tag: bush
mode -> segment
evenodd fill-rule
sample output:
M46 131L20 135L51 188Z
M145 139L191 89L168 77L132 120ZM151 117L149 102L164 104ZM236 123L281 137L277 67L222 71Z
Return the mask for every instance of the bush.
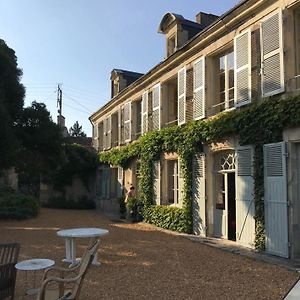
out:
M56 196L58 197L53 197L49 199L49 200L44 206L49 208L68 209L76 209L80 210L91 209L95 209L96 207L96 203L92 200L87 198L87 196L82 196L77 199L78 200L70 199L72 198L67 199L63 196Z
M38 216L39 207L39 203L37 199L31 196L15 192L15 191L9 188L0 190L0 219L16 219L18 220L32 218Z
M162 228L180 232L189 233L190 229L188 218L184 209L170 206L164 206L155 205L147 207L143 210L144 221L154 225Z

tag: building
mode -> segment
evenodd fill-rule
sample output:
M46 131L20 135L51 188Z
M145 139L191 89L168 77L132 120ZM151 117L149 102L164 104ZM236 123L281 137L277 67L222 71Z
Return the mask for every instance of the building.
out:
M144 75L120 70L113 70L111 78L112 82L112 99L89 118L94 125L93 136L94 146L99 152L129 144L148 132L176 125L181 126L194 120L210 120L231 111L241 112L258 103L281 96L283 102L289 96L299 93L300 81L300 0L244 0L220 17L204 13L198 13L195 22L184 19L181 15L167 13L161 21L158 31L166 36L166 58ZM193 229L195 234L229 239L253 249L257 232L257 206L254 200L255 188L254 170L255 144L241 145L238 136L232 134L212 143L204 143L202 153L195 155L193 170ZM295 127L291 129L284 129L276 143L265 143L261 149L264 153L262 160L264 170L263 179L264 183L263 206L266 252L284 257L300 258L300 189L300 129ZM182 194L183 184L180 169L180 158L178 153L162 153L159 160L154 163L154 204L182 207L183 203ZM103 166L100 171L101 184L99 191L103 203L121 195L121 186L137 185L139 178L139 161L135 160L125 171L121 167ZM126 75L133 75L129 81Z

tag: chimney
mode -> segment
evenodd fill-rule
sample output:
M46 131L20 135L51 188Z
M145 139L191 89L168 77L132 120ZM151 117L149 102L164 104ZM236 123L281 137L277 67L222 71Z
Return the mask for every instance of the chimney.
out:
M208 14L203 12L199 12L196 16L196 22L199 24L204 25L202 26L207 27L214 22L220 17L212 14Z

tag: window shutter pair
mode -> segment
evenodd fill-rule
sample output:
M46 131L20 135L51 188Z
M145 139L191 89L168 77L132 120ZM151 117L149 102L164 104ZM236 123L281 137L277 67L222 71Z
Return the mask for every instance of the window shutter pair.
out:
M193 119L195 120L205 118L205 58L203 57L196 61L193 66ZM187 122L187 85L190 82L187 82L187 72L185 67L178 71L178 125L181 125Z
M261 89L263 97L271 96L280 93L284 91L284 77L283 58L282 35L282 12L277 12L263 21L262 21L260 29L261 41ZM238 107L250 103L252 95L251 94L251 31L250 29L235 37L234 43L235 63L235 106Z

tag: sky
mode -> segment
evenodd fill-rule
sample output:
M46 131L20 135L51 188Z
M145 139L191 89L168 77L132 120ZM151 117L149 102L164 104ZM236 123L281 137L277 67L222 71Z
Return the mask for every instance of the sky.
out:
M63 106L62 113L66 119L66 125L69 129L77 120L89 137L92 133L92 127L88 119L90 115L110 100L110 71L115 68L145 73L165 58L165 36L157 33L158 26L165 13L170 12L181 14L186 18L194 21L196 15L199 11L220 15L232 8L239 0L138 0L17 0L0 0L0 38L6 41L9 47L14 49L18 58L19 67L23 70L22 82L26 89L25 106L29 106L33 100L45 103L52 116L53 121L57 121L57 85L60 84L63 92Z

